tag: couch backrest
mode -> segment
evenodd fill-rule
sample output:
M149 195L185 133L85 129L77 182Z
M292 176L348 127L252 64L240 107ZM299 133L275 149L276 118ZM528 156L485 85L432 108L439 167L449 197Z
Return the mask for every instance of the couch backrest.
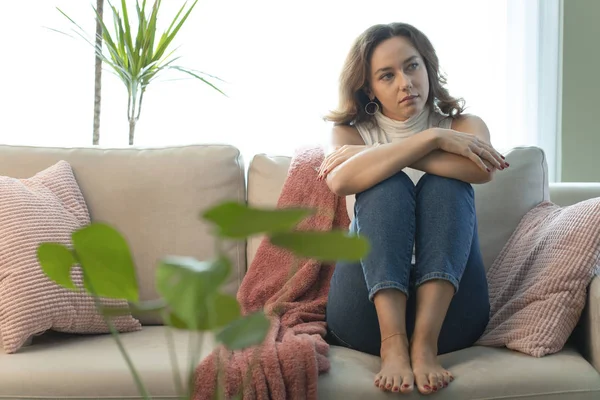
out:
M485 265L489 268L513 232L520 220L532 207L549 198L548 190L547 166L543 151L536 147L519 147L511 150L505 157L511 166L506 170L498 172L492 182L482 185L474 185L480 244ZM291 160L291 157L271 157L259 153L250 163L248 173L248 202L250 206L275 207L284 183ZM247 248L247 258L249 266L263 237L258 236L249 240Z
M106 222L116 227L126 238L132 250L140 286L141 300L157 299L154 282L155 270L160 260L167 255L189 256L202 260L210 259L215 254L215 241L210 230L210 226L199 218L200 212L222 201L230 200L243 202L245 198L245 185L244 172L239 151L231 146L207 145L152 149L111 149L93 148L77 149L0 146L0 175L22 178L27 178L60 160L65 160L70 163L88 205L92 220ZM226 291L234 295L245 271L245 243L225 242L224 247L234 263L234 272L226 286ZM138 316L143 323L158 323L159 319L146 316Z

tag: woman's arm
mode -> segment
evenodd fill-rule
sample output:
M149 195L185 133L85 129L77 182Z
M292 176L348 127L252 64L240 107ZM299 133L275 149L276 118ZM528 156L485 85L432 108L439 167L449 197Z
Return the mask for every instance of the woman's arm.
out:
M492 180L496 168L503 169L503 165L493 164L483 158L483 161L491 172L484 171L475 164L471 159L441 150L434 150L411 165L411 167L425 172L437 175L460 180L465 182L479 184L488 182ZM490 144L490 136L489 131L485 123L481 118L471 115L464 115L454 120L452 124L452 130L472 134L484 142ZM443 135L447 130L441 129L439 134Z
M410 137L400 143L385 144L374 147L366 146L348 159L338 165L331 171L327 171L326 181L330 189L338 195L343 196L361 192L390 177L404 168L413 164L437 148L436 132L433 128ZM337 147L348 145L365 145L356 128L348 126L334 126L333 131L333 145Z

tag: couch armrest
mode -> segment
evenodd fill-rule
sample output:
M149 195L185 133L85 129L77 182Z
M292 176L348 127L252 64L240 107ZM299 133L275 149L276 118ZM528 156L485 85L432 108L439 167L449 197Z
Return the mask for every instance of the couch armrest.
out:
M598 197L600 197L600 183L592 182L564 182L560 183L550 183L549 185L550 201L560 206L566 206L574 204L578 202Z
M588 294L588 300L580 320L578 329L579 333L577 336L578 342L578 346L583 355L595 368L600 373L600 277L596 276L589 287Z

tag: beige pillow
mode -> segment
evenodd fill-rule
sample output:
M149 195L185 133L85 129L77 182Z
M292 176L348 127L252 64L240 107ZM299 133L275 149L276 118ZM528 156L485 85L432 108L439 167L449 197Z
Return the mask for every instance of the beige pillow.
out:
M526 214L488 272L491 312L491 319L477 345L502 346L537 357L555 353L561 350L578 322L586 302L586 289L594 275L600 259L600 198L595 198L563 208L550 202L543 202Z
M45 276L37 260L37 246L43 242L52 242L70 245L72 231L91 223L86 204L69 164L63 160L53 166L26 180L0 176L0 336L5 353L14 353L25 344L32 335L40 334L50 329L70 333L107 333L108 329L102 318L96 311L92 297L83 292L70 291L61 287ZM115 327L122 333L141 329L140 323L131 316L123 316L114 319ZM72 281L82 288L81 268L75 267L72 273ZM126 306L127 302L119 300L101 300L104 305Z

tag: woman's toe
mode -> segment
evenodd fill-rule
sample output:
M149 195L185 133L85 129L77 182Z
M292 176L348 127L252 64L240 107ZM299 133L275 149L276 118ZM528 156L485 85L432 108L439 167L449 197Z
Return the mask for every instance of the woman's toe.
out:
M387 384L387 380L388 378L384 376L380 381L379 389L380 387L380 389L385 391L386 389Z
M430 374L429 375L429 383L433 391L436 392L438 391L438 379L437 374L433 373L432 373Z
M379 387L380 382L382 378L381 375L376 375L374 379L374 385L377 387Z
M425 394L429 394L432 392L432 388L430 385L429 379L428 379L427 375L423 374L418 374L416 375L415 376L415 383L420 393Z
M393 378L393 382L391 391L394 392L399 392L402 384L402 377L400 376L396 376Z
M411 375L408 375L404 376L400 390L403 393L409 393L413 391L414 383L414 377L411 373Z

